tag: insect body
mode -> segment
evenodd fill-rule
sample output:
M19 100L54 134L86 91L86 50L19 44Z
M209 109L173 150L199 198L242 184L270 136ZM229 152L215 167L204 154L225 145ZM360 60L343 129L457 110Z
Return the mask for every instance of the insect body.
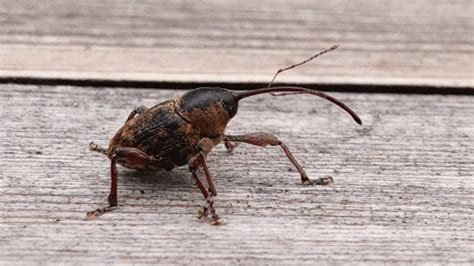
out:
M226 135L225 130L228 123L237 113L239 101L250 96L266 93L303 93L315 95L326 99L334 103L349 113L357 123L361 124L360 118L348 107L336 99L322 92L299 87L276 87L264 88L242 92L236 92L222 88L213 88L205 87L192 90L174 100L168 100L150 108L142 106L132 111L125 123L111 140L107 150L102 149L91 143L91 149L105 153L111 160L111 189L108 199L110 207L88 213L92 217L102 213L117 205L117 171L116 164L133 169L170 170L178 166L188 165L193 176L207 203L201 213L206 217L210 211L214 223L218 222L218 217L213 206L213 197L218 194L206 162L206 158L214 146L224 142L228 150L232 150L238 142L242 142L263 147L268 145L280 146L300 174L303 183L314 184L324 184L332 182L332 178L321 178L311 181L285 144L280 141L276 136L265 133L255 133L244 135ZM197 167L202 167L207 180L208 190L202 183L197 175Z

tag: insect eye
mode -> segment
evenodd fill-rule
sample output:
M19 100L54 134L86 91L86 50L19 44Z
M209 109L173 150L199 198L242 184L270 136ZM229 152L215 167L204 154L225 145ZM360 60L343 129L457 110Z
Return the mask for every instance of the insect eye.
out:
M224 107L228 114L231 119L237 113L238 103L236 97L231 93L227 92L223 94L222 94L220 98L222 103L223 103Z

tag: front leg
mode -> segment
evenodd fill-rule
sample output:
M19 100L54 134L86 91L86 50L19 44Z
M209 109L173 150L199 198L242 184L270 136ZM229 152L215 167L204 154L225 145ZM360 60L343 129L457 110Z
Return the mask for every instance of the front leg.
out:
M274 135L265 133L258 132L244 135L227 135L224 137L224 141L242 142L262 147L269 145L274 146L280 146L283 150L291 162L296 168L300 174L303 183L318 185L326 185L332 183L333 181L332 177L328 176L328 177L319 178L313 181L311 181L302 167L290 151L286 145L282 142Z
M238 143L234 142L235 141L224 140L224 144L226 148L229 153L232 153L234 149L238 146Z

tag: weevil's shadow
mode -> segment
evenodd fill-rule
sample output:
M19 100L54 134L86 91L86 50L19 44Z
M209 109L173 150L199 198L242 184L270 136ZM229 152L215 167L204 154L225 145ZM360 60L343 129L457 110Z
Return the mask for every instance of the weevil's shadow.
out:
M132 189L143 191L146 190L163 190L185 188L189 189L194 188L194 184L192 180L192 176L186 167L175 168L171 171L160 170L156 171L141 170L137 171L119 167L119 172L118 176L119 182L119 186L133 187Z

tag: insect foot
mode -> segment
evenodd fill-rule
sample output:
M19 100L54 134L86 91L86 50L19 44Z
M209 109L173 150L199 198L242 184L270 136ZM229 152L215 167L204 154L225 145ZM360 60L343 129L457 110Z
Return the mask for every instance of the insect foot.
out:
M200 219L204 217L208 217L210 213L211 219L209 223L212 225L218 225L222 224L222 222L220 218L217 214L214 207L214 203L212 193L208 196L206 200L206 206L201 207L198 209L197 216Z
M229 141L225 140L224 143L226 148L228 152L229 153L233 153L233 150L237 147L238 143L231 141Z
M211 214L211 219L210 224L213 225L220 225L221 223L220 217L217 214L214 207L213 195L212 192L206 200L210 214Z
M208 217L209 213L208 208L204 206L202 206L198 209L197 214L197 219L198 217L200 219L204 217Z
M93 211L87 212L85 220L91 220L95 219L100 216L106 213L114 210L118 208L115 206L110 206L108 207L100 208Z
M101 147L93 142L90 142L89 145L89 149L92 151L98 152L104 154L108 153L106 149Z
M319 178L317 179L312 181L308 179L308 180L303 181L303 184L312 185L329 185L333 183L334 181L332 177L330 176L325 176L321 178Z
M210 224L215 226L223 224L222 223L222 222L219 216L215 215L215 216L213 215L211 219Z

